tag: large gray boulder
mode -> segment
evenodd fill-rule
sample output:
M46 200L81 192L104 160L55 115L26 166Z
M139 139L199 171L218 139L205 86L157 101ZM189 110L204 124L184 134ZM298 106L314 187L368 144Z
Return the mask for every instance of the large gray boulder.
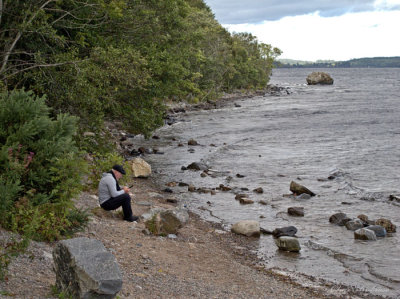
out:
M244 235L250 237L260 237L260 225L258 221L250 220L244 220L236 223L231 227L231 231L234 233Z
M300 244L297 238L293 237L285 236L284 236L274 239L275 244L277 245L280 250L288 251L293 252L298 252L302 249L301 248Z
M308 85L314 85L318 84L327 85L332 85L334 80L332 78L328 73L322 72L311 72L313 73L309 74L306 80Z
M55 267L57 288L73 298L96 298L106 299L115 297L122 287L122 276L115 257L109 252L99 240L84 238L75 238L73 239L60 241L53 250L53 256Z

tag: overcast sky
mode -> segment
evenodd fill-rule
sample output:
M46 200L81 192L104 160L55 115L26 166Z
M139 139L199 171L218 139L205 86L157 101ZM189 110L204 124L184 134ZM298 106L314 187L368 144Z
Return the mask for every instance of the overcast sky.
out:
M349 60L353 58L383 56L400 56L400 40L399 36L400 20L400 0L296 0L205 0L214 13L218 21L230 31L241 32L249 32L257 36L260 41L280 48L283 52L280 58L287 58L313 61L320 59Z

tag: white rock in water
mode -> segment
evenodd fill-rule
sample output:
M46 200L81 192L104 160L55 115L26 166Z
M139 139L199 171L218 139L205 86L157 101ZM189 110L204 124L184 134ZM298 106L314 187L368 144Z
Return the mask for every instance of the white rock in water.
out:
M260 237L260 225L258 221L248 220L244 220L234 224L231 229L232 232L238 234L244 235L250 237Z

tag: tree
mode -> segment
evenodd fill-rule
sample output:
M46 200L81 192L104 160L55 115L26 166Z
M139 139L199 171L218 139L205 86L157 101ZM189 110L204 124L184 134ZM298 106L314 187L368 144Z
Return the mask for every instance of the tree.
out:
M40 227L44 229L42 237L52 238L68 227L73 225L65 219L74 211L71 199L82 190L81 180L85 172L86 165L80 157L78 150L73 140L76 129L77 118L60 113L55 120L49 116L50 109L45 105L45 98L36 96L31 92L19 91L0 93L0 224L6 228L12 228L22 232ZM52 223L53 227L45 227ZM34 234L42 234L39 230ZM47 231L53 228L55 231Z
M54 114L67 113L79 116L82 130L100 131L105 119L119 119L132 132L150 135L151 131L163 124L164 103L170 101L200 101L216 98L220 92L244 88L263 88L269 80L273 58L279 55L279 50L258 42L254 36L244 33L231 35L216 20L209 7L201 0L12 0L1 0L0 9L0 88L12 89L23 87L40 95L47 95L46 103L51 107Z
M121 1L111 1L107 4L102 0L1 0L0 5L0 80L5 81L11 79L18 74L33 69L59 66L68 63L77 63L87 54L82 51L80 59L54 62L51 58L54 53L62 52L66 48L71 47L82 48L86 46L91 32L106 23L112 13L122 8Z

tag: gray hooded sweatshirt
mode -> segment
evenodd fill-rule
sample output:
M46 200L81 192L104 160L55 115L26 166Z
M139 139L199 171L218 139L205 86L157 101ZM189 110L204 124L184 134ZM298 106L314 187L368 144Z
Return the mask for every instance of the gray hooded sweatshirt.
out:
M112 175L111 173L103 173L101 180L100 180L98 189L99 203L101 205L112 197L115 197L125 193L124 190L122 190L118 191L116 187L116 181Z

